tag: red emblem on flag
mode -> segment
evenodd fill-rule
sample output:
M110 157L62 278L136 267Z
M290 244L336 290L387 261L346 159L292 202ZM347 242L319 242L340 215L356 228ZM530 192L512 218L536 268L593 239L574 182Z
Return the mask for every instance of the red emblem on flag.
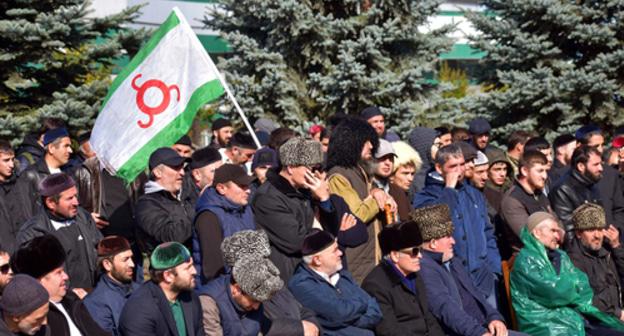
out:
M139 120L138 125L142 128L148 128L153 124L154 116L163 112L167 109L170 103L171 97L170 91L175 90L177 94L176 102L180 100L180 92L178 86L176 85L167 86L163 81L156 79L151 79L145 82L140 86L136 86L136 80L142 76L141 74L137 74L133 79L131 84L133 89L137 90L136 101L137 106L141 111L149 116L149 120L145 123ZM149 88L156 88L160 90L162 94L162 101L157 106L153 107L147 105L144 100L144 95Z

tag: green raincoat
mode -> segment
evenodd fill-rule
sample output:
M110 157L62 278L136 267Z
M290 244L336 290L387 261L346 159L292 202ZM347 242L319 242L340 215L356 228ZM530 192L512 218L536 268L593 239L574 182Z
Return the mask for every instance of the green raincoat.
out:
M517 318L520 330L533 336L556 336L585 335L583 315L590 319L597 319L605 326L624 331L624 324L610 315L600 312L592 303L593 293L588 281L587 275L574 266L565 251L557 250L561 255L561 265L559 275L555 270L547 255L545 246L530 234L526 228L522 229L520 237L524 245L515 260L511 274L511 288L512 302Z

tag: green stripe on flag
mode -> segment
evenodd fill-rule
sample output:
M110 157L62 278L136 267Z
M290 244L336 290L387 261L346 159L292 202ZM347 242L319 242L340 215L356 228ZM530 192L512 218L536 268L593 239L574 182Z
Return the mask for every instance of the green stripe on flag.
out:
M202 85L194 91L184 111L173 120L138 151L125 163L117 170L117 175L129 183L133 181L146 166L152 152L161 147L168 147L179 139L183 135L187 133L191 126L196 113L201 106L206 103L214 100L221 96L224 92L223 87L217 78Z
M140 50L114 80L102 105L103 109L110 98L117 89L127 78L151 53L158 45L164 36L170 31L177 26L181 22L177 16L175 11L173 11L166 20L153 34L149 41Z

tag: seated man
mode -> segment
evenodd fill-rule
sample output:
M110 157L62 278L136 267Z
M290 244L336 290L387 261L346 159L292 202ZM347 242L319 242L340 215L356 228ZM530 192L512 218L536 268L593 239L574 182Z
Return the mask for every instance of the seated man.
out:
M49 295L47 291L36 279L24 274L19 274L6 286L7 294L0 299L0 335L6 336L13 335L26 335L45 334L45 325L47 321L47 315L49 308ZM41 329L42 333L38 333Z
M155 336L177 336L181 335L200 336L204 335L201 318L202 314L199 299L193 291L196 273L190 253L182 244L175 242L169 242L158 245L154 250L150 258L150 273L151 279L138 288L128 300L121 313L119 325L119 329L124 336Z
M49 294L49 308L47 319L49 335L111 335L100 328L98 324L94 321L82 301L75 292L67 289L70 279L64 270L66 259L66 255L63 245L54 235L46 234L45 235L34 238L17 250L12 259L12 268L16 274L25 274L37 279Z
M129 242L124 238L120 236L108 236L100 241L97 247L98 255L98 265L101 272L100 278L97 285L93 291L84 299L84 303L94 319L102 328L116 336L120 334L119 329L119 320L121 312L128 298L139 285L133 281L133 271L134 267L133 256Z
M619 319L624 321L624 315L622 301L621 279L624 278L624 250L619 239L619 231L612 225L607 227L604 209L598 205L590 203L585 203L575 210L572 215L572 221L575 231L575 238L570 242L567 252L574 265L588 275L590 285L594 293L592 304L602 311L612 315ZM603 246L606 237L607 246Z
M318 318L324 331L324 335L374 335L373 329L381 320L382 316L379 306L376 301L357 285L348 271L342 269L342 254L334 237L326 231L316 230L307 235L303 243L302 250L303 260L297 268L289 283L289 288L297 300L304 306L314 311Z
M425 284L428 301L431 312L439 320L447 335L465 335L469 336L494 335L523 335L507 330L500 313L488 303L484 295L475 287L463 265L463 260L459 257L454 255L453 225L449 208L444 204L440 204L416 209L412 212L412 219L419 227L423 242L422 249L423 256L421 269L420 273Z
M202 306L204 331L206 335L256 336L260 333L267 334L272 323L266 318L263 312L262 302L269 300L274 294L282 288L283 282L279 276L279 271L271 261L266 258L250 256L237 260L232 269L231 274L225 274L220 276L199 289L200 301Z
M593 294L587 276L573 265L566 253L558 248L564 233L555 217L547 212L536 212L529 216L527 227L522 228L520 237L524 245L517 256L511 274L511 289L512 301L521 330L531 335L597 335L624 335L624 333L614 330L624 330L624 324L614 317L599 311L592 303Z
M44 207L41 211L21 226L16 239L20 245L36 237L48 233L53 235L59 240L63 247L67 258L67 271L72 287L85 289L94 287L96 281L95 276L96 272L97 254L95 246L103 238L90 213L78 205L77 190L74 180L68 175L64 173L57 173L44 177L39 186L39 191Z
M381 321L375 328L376 335L445 335L435 318L429 310L423 281L419 275L421 255L419 248L422 242L419 230L415 223L410 221L403 222L385 227L377 237L383 254L382 260L364 280L362 287L378 301L383 316Z

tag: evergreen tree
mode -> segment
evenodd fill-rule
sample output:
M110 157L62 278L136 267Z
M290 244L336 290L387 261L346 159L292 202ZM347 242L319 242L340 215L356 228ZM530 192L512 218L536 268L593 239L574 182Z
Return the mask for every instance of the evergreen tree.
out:
M495 89L469 102L469 109L478 114L491 117L494 127L499 127L499 134L507 134L514 129L536 129L550 137L556 133L574 131L578 126L592 122L596 123L607 129L624 123L624 21L624 0L593 1L525 0L483 0L482 4L490 10L486 13L472 13L467 15L481 35L473 38L475 46L487 52L485 61L493 70L486 82Z
M444 111L434 115L426 115L425 111L432 103L439 101L439 89L434 82L425 78L435 78L435 67L439 54L449 49L453 42L446 35L453 28L448 26L425 32L426 21L438 8L440 0L293 0L275 1L253 0L222 0L217 10L210 11L204 22L209 26L223 33L233 52L228 58L220 60L219 65L244 111L252 117L268 117L288 126L301 128L305 121L325 122L329 116L337 112L356 114L369 105L378 105L385 114L388 124L401 131L415 124L443 118Z
M135 53L147 33L143 30L124 29L122 25L132 22L138 15L139 6L129 8L117 14L102 18L89 17L89 0L58 0L52 1L30 0L7 0L0 3L0 135L18 140L31 130L37 129L41 117L57 117L66 121L71 131L77 132L91 127L110 83L110 76L117 60L122 56Z

